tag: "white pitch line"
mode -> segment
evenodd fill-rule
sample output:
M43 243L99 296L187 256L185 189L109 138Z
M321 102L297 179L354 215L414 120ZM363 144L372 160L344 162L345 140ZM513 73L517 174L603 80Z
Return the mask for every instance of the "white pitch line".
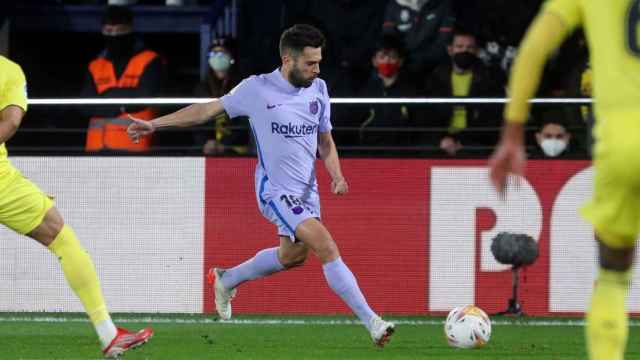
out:
M360 321L347 319L325 320L281 319L276 318L270 319L246 319L218 320L214 318L203 318L199 319L183 318L146 317L134 318L124 318L114 317L114 321L118 322L135 323L189 324L219 324L242 325L351 325L359 325ZM492 321L492 325L499 326L585 326L585 320L532 320L511 321L501 320ZM0 323L30 322L41 323L89 322L86 318L76 317L6 317L0 316ZM388 319L398 325L420 326L425 325L442 325L445 320L419 320L397 319ZM640 326L640 321L632 321L630 321L630 326Z

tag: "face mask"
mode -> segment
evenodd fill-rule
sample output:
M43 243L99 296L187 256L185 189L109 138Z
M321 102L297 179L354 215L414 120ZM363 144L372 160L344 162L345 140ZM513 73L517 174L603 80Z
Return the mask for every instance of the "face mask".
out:
M399 71L400 65L398 62L387 62L385 63L379 63L377 66L378 71L379 75L383 76L384 77L392 77Z
M116 56L129 55L133 50L134 40L134 35L130 33L129 34L113 36L114 35L104 35L106 49L111 56Z
M540 144L541 147L545 155L551 157L555 157L561 154L565 150L567 146L567 142L559 139L544 139Z
M477 59L476 55L470 52L462 52L454 54L453 58L453 62L454 62L456 66L464 70L468 69L475 63Z
M217 71L223 72L228 70L232 66L233 62L232 58L227 54L222 52L212 52L209 57L208 62L212 70Z

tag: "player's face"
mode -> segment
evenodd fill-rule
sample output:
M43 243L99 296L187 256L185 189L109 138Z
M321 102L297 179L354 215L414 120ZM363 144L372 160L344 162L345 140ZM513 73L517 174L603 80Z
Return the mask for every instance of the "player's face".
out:
M291 58L292 66L289 75L289 80L294 87L309 87L318 76L320 72L319 64L322 58L321 52L321 48L305 47L302 53Z

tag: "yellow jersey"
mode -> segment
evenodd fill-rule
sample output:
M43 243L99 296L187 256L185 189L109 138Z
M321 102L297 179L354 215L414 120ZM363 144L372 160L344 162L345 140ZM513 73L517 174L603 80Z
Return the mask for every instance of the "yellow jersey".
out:
M25 76L20 66L5 57L0 56L0 111L4 110L7 106L14 105L21 107L25 112L27 109L27 88ZM7 157L7 151L4 143L0 143L0 174L2 173L4 168L9 164Z
M517 57L512 68L509 83L509 92L511 99L505 109L505 121L520 123L526 121L530 105L527 100L535 94L546 58L560 45L565 37L579 25L583 26L590 52L590 61L593 73L593 96L597 116L607 118L611 114L621 113L626 114L640 112L640 43L640 0L548 0L539 14L533 22L519 48Z
M590 58L593 71L593 97L596 104L596 111L606 117L606 113L622 111L640 111L640 0L550 0L545 5L544 10L555 14L560 17L570 31L582 23L590 51Z

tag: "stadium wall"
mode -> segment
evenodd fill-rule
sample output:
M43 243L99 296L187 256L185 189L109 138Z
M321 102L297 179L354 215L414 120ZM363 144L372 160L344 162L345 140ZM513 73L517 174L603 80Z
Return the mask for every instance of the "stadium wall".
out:
M397 314L441 314L458 305L474 303L491 313L504 310L511 293L511 274L507 266L497 263L490 252L491 238L501 231L524 232L537 239L541 253L536 263L522 270L520 297L525 312L531 315L579 314L585 311L596 268L592 228L578 216L576 209L591 195L592 170L588 161L529 161L526 177L500 201L487 181L486 161L405 159L343 159L343 169L351 187L348 196L336 197L328 193L329 180L325 170L318 170L324 220L341 249L342 256L355 273L372 307L379 312ZM208 158L15 157L12 162L47 192L54 195L68 223L72 225L95 260L109 305L115 312L213 312L212 288L203 279L211 266L230 266L254 255L258 249L278 245L274 227L263 219L257 210L253 182L255 159ZM55 259L40 245L0 229L0 311L82 311L79 303L67 288ZM305 314L349 313L347 309L326 285L319 262L312 257L304 267L243 285L234 303L234 313ZM640 313L639 279L636 275L629 299L629 310Z

